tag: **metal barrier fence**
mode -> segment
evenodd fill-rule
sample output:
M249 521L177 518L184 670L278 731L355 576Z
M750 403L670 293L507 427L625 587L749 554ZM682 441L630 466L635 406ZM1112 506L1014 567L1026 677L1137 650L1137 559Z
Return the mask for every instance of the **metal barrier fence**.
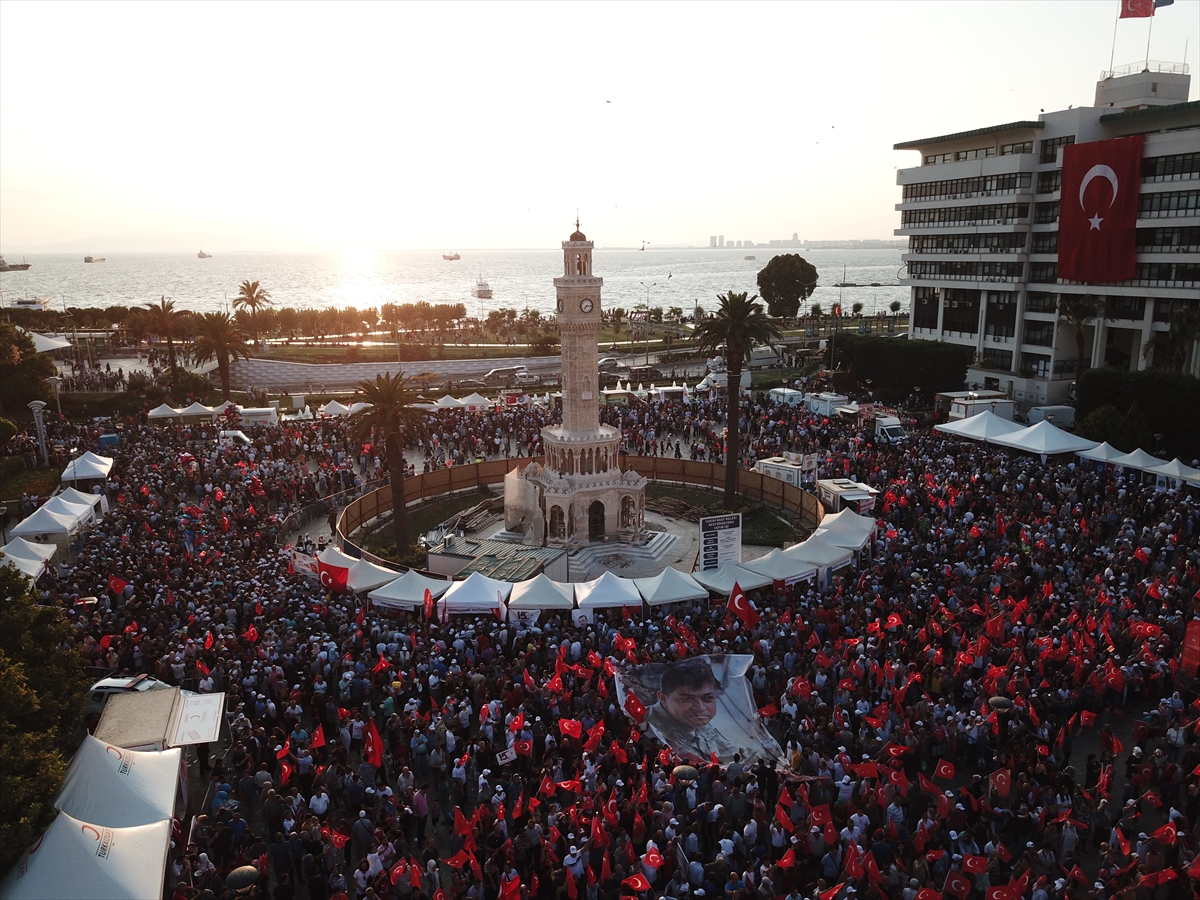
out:
M539 459L509 459L445 468L405 479L405 496L408 503L428 498L498 484L515 466L544 461ZM738 493L795 515L807 528L815 528L824 516L824 510L816 496L801 488L752 470L738 469ZM722 491L725 483L725 466L717 463L656 457L622 455L622 465L655 482L671 483ZM384 487L369 492L348 503L337 520L336 533L338 545L350 555L386 566L390 562L364 550L348 538L367 523L392 510L391 487Z
M288 535L299 530L314 520L327 516L331 509L351 502L354 498L375 490L375 486L383 482L380 478L372 481L365 482L361 488L356 487L328 495L320 500L310 503L290 514L281 522L275 537L276 544L285 541Z

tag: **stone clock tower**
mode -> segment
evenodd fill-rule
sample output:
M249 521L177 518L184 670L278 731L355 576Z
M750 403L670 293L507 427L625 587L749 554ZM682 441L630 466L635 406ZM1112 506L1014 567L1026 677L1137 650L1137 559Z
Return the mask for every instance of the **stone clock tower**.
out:
M531 464L518 474L514 469L506 483L506 529L523 533L525 543L576 548L593 541L617 539L635 540L643 536L645 479L632 470L622 474L619 465L620 430L599 423L598 335L601 325L601 278L592 275L593 243L579 230L578 220L575 232L562 244L564 264L562 276L555 279L558 325L561 337L563 425L543 428L544 464Z

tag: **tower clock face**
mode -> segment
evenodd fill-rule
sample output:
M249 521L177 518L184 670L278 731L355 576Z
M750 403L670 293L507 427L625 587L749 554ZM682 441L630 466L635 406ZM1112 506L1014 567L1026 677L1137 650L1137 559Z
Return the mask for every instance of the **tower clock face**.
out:
M562 312L564 309L564 301L560 298L557 302L557 308L558 312Z
M580 303L580 308L583 313L590 313L593 308L593 301L590 299L583 299Z

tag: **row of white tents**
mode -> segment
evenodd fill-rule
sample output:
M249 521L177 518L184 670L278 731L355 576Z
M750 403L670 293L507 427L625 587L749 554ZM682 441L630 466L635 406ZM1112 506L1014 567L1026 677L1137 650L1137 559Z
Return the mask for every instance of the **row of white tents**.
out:
M195 400L189 407L175 408L165 403L161 404L148 412L147 416L151 419L190 418L196 417L211 418L221 415L231 406L235 405L230 400L213 407L206 406Z
M875 533L875 521L847 510L826 516L817 530L806 541L746 563L728 563L715 570L687 573L673 567L649 578L624 578L608 572L588 582L558 583L543 574L522 582L500 581L475 572L458 581L432 577L410 569L402 575L364 559L357 559L330 545L316 557L323 565L348 569L347 586L353 593L365 593L376 607L417 610L424 606L426 590L436 603L437 615L491 614L517 621L522 611L549 610L577 610L590 620L590 610L601 608L636 608L707 599L713 594L727 596L735 583L747 590L822 578L852 563L856 554L866 547Z
M1084 459L1163 476L1175 481L1200 486L1200 470L1186 465L1177 458L1169 462L1150 455L1140 448L1130 453L1124 453L1106 442L1100 443L1068 433L1045 420L1028 427L1009 421L989 411L955 421L936 425L935 430L960 437L1045 456L1070 453Z
M26 852L0 885L0 900L68 900L103 897L113 900L139 900L161 896L181 775L181 748L158 751L132 751L108 744L88 735L72 760L55 803L60 812L36 844Z

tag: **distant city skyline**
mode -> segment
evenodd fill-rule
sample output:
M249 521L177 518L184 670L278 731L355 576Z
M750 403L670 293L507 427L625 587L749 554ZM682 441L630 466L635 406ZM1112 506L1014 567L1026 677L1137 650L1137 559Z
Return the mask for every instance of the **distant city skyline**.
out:
M713 232L738 240L797 234L808 240L895 239L898 168L915 165L913 152L892 150L895 143L1091 103L1101 70L1145 58L1150 20L1117 20L1118 0L1049 4L1043 2L768 4L457 4L452 13L435 4L49 4L10 0L0 4L0 253L28 252L365 251L554 247L577 214L599 247L704 247ZM1198 65L1200 25L1200 1L1179 0L1157 11L1148 56ZM754 66L734 79L721 72L736 47L750 54Z

